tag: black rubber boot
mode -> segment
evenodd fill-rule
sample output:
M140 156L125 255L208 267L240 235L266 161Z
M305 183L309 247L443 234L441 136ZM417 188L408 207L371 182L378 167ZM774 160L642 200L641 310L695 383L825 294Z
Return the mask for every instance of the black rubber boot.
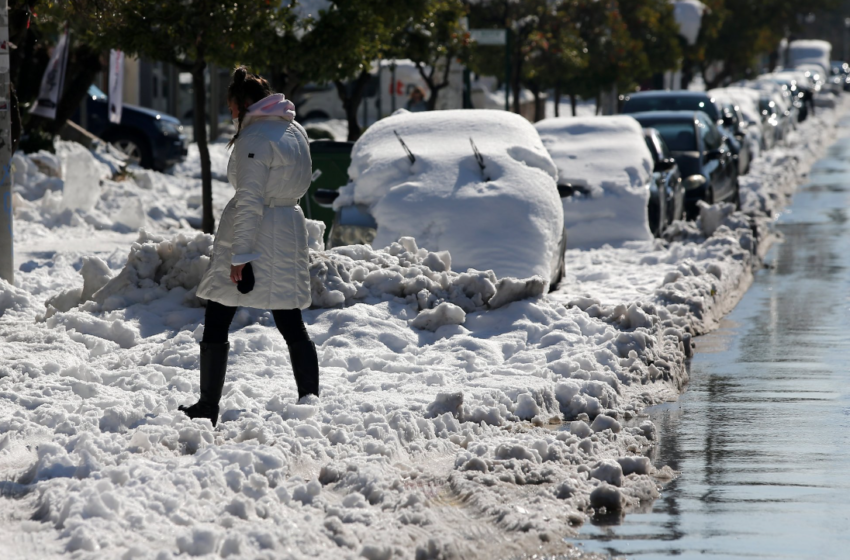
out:
M307 395L311 395L319 396L319 372L318 359L314 343L310 340L307 340L289 345L289 351L294 375L298 390L299 400Z
M177 408L191 418L208 418L215 428L219 415L219 405L225 378L230 343L202 343L200 345L200 398L198 402L188 407L182 405Z

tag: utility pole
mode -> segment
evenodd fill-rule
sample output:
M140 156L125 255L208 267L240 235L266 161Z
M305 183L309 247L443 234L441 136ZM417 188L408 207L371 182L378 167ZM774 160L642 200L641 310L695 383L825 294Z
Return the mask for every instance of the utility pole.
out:
M10 61L8 47L9 36L8 25L8 5L7 0L0 0L0 202L2 206L0 210L0 277L11 284L14 280L13 233L12 188L11 160L11 100L9 95L10 89Z

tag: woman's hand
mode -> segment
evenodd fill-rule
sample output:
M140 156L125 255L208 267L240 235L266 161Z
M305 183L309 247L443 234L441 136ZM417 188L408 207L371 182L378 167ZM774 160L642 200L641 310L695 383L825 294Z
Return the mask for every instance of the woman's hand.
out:
M242 272L246 264L241 265L231 266L230 278L234 283L238 283L242 278Z

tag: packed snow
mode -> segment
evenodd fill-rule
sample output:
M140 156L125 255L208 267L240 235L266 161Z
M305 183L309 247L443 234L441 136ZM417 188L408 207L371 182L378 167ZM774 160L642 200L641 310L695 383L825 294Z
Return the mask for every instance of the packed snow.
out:
M646 206L649 199L649 184L652 179L653 161L645 142L641 125L630 116L593 117L546 119L537 123L536 127L558 170L559 184L570 184L583 191L563 199L564 218L569 247L586 249L600 247L605 244L620 244L624 242L651 239Z
M644 455L658 441L655 426L640 413L648 405L676 398L684 385L691 336L705 331L737 301L773 236L769 226L806 169L831 140L840 106L800 125L783 146L762 154L742 182L742 214L729 205L703 206L698 223L676 223L664 239L567 252L567 278L553 294L544 293L545 282L487 269L469 270L453 251L402 235L381 245L320 250L321 227L312 223L311 271L314 306L303 314L320 359L322 396L298 402L286 347L267 311L242 309L235 316L220 425L186 419L176 406L194 401L198 392L198 343L203 333L203 306L193 293L213 239L189 227L198 216L199 173L188 164L168 175L122 167L99 149L86 155L78 146L57 142L57 153L15 156L16 284L0 283L0 471L4 477L0 553L5 557L166 558L178 555L247 558L507 558L527 554L571 554L562 539L597 512L627 512L658 497L659 486L676 473L655 468ZM395 159L377 162L374 172L411 182L411 167L403 152ZM462 137L463 153L446 140L455 174L479 172ZM413 131L393 125L422 159L421 175L441 172L428 151L417 152ZM492 156L491 178L519 176L520 163ZM555 184L540 151L524 171ZM86 187L68 173L70 158L88 158ZM142 209L133 228L117 218L131 201ZM233 191L217 181L214 191L216 216ZM360 195L377 204L389 194L376 190ZM483 135L478 147L488 159L489 138ZM391 134L385 149L402 150ZM495 242L479 233L481 245Z
M497 276L529 277L538 276L549 279L563 233L563 214L556 186L557 170L533 126L519 115L495 110L458 110L416 113L401 110L371 126L354 146L349 173L350 183L341 189L334 208L357 204L367 206L379 226L372 246L384 247L404 236L415 238L420 245L434 251L449 251L455 270L493 270Z

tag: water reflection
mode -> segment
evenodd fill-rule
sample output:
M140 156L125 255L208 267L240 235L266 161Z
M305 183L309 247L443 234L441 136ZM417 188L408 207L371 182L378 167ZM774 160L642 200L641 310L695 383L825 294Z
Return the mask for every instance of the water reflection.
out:
M785 240L773 249L767 268L759 273L745 298L714 334L700 338L690 372L691 384L679 402L663 405L650 411L662 437L652 460L681 472L680 477L668 484L648 513L628 515L620 526L585 525L578 540L586 551L625 555L630 558L684 557L745 558L850 558L850 538L847 534L850 496L850 435L850 378L845 357L850 351L850 253L847 249L850 172L850 138L843 138L830 149L829 156L813 168L808 186L803 187L777 225Z

